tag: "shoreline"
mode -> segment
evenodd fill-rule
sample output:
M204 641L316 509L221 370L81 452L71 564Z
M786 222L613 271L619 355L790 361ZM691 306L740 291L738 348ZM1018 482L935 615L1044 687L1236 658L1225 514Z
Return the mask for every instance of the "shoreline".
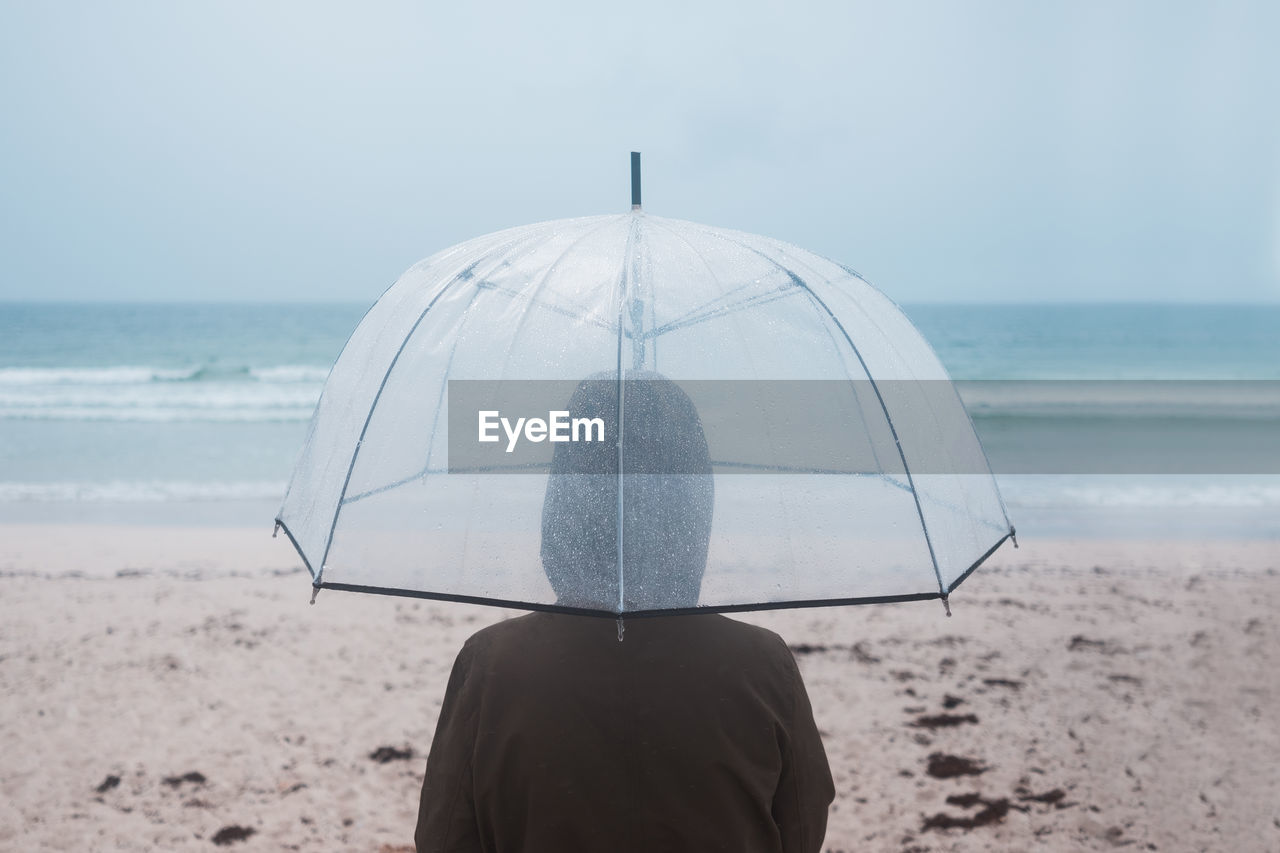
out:
M1048 506L1015 504L1008 508L1020 541L1149 541L1198 542L1270 541L1280 547L1280 515L1274 505L1214 506ZM152 528L237 529L264 531L269 538L280 499L151 502L63 502L0 503L0 526L117 526L130 529Z
M1280 686L1265 674L1280 670L1280 549L1276 542L1023 541L1020 549L1005 546L952 595L952 619L935 602L734 614L782 634L798 657L838 787L824 849L967 851L1002 849L1256 849L1280 846ZM7 699L0 734L7 772L0 776L0 847L24 849L208 850L216 834L237 826L253 833L229 849L409 852L424 762L453 658L471 632L521 611L363 595L323 595L308 607L310 584L289 544L256 528L123 527L110 525L0 524L0 685Z
M195 580L229 576L256 577L307 572L286 535L272 536L272 525L133 523L90 521L0 521L0 576L112 578L121 574L184 577ZM1182 539L1100 537L1035 537L1019 531L1019 547L1007 541L974 573L974 578L993 570L1020 568L1047 571L1080 565L1117 567L1125 573L1202 571L1224 566L1234 571L1261 572L1280 569L1280 540L1266 537ZM958 588L957 595L973 586L971 577Z

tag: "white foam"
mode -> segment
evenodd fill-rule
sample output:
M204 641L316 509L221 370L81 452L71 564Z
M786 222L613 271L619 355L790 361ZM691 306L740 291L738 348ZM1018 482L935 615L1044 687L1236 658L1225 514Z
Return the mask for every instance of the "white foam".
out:
M74 384L79 385L116 385L145 383L155 381L179 381L193 378L201 371L200 367L171 369L137 366L120 366L103 368L0 368L0 386L30 386Z
M304 421L310 418L321 392L321 383L296 382L276 383L249 381L206 381L185 382L149 381L138 383L116 383L79 384L68 382L45 384L0 384L0 419L79 421L117 421L162 422L194 421L233 422Z
M147 366L77 367L0 367L0 386L85 385L110 385L143 384L153 382L176 382L206 379L222 380L238 376L264 383L324 383L329 373L329 367L310 365L284 365L253 367L213 364L176 368L166 368Z
M137 503L190 502L280 499L286 490L286 482L266 481L217 482L201 483L186 481L112 481L100 483L68 482L33 483L29 482L0 482L0 503Z
M1128 482L1110 475L1063 477L1040 475L1014 475L998 477L1001 491L1011 509L1021 506L1048 508L1056 507L1171 508L1280 508L1280 476L1247 475L1227 480L1211 480L1207 477L1130 477Z
M322 383L328 378L329 368L301 365L286 365L277 367L257 368L249 368L249 375L260 382L290 383L305 382Z
M183 422L224 423L255 423L300 422L310 420L313 409L271 409L235 408L200 410L186 409L103 409L70 407L58 409L22 408L16 407L11 409L0 409L0 419L21 420L46 420L92 422L178 423Z
M1036 381L957 382L957 387L966 408L975 419L1012 416L1061 419L1082 418L1129 418L1274 419L1280 417L1280 382L1191 381L1114 382L1109 381Z

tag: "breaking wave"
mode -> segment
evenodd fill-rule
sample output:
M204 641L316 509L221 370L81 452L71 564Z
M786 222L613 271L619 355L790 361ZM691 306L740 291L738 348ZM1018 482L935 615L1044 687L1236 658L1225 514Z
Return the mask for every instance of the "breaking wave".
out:
M264 500L278 500L284 493L287 483L270 481L216 482L166 481L113 481L109 482L56 482L42 483L20 482L0 482L0 503L147 503Z
M304 421L310 418L328 373L328 368L311 365L282 365L257 367L211 364L186 368L128 366L97 368L0 368L0 419L83 421L177 422L182 421L234 422Z

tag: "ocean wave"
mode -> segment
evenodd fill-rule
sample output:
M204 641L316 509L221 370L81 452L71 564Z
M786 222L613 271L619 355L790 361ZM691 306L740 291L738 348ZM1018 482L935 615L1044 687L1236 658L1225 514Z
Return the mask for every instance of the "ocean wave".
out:
M305 382L322 383L328 378L329 368L303 365L283 365L274 367L258 368L249 368L249 375L260 382L289 383L300 383Z
M1092 484L1075 481L1065 483L1044 481L1023 474L1023 477L999 477L1000 488L1009 507L1066 508L1082 507L1167 509L1178 508L1235 508L1244 509L1280 507L1280 479L1269 477L1262 483L1184 482L1165 484L1151 482L1137 483L1116 482Z
M97 422L177 423L184 422L239 423L303 422L309 420L314 412L311 408L303 409L209 409L205 410L148 408L119 409L66 407L53 409L13 407L0 409L0 420L43 420Z
M1224 419L1265 420L1280 419L1280 381L1063 381L1041 380L1015 381L962 381L955 383L965 407L974 419L1023 418L1045 420L1107 419L1120 420L1143 419Z
M268 386L245 384L220 383L203 385L157 385L79 386L75 385L10 387L0 386L0 419L100 420L158 422L183 421L246 421L305 420L310 417L319 398L320 388L303 384Z
M0 367L0 387L11 386L31 387L76 385L89 386L143 385L151 383L218 382L251 382L275 384L323 383L330 372L327 366L295 365L255 366L210 363L196 366L173 368L146 366L79 367Z
M254 481L201 483L188 481L113 481L99 483L67 482L32 483L28 482L0 482L0 503L133 503L192 502L245 500L274 500L283 497L287 483L270 481Z
M163 368L122 366L103 368L0 368L0 386L99 385L121 385L138 384L156 381L178 381L190 379L198 373L201 368Z
M322 390L321 369L301 366L262 368L263 378L254 378L249 368L226 370L165 371L155 368L56 369L0 369L0 420L26 420L176 422L184 421L239 422L303 421L310 418Z

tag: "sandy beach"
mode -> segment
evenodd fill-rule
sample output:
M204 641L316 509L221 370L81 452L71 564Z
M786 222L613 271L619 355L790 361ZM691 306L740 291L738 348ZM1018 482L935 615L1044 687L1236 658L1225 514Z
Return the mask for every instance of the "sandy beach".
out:
M1003 550L956 592L949 620L938 603L778 612L741 617L778 631L793 646L806 679L838 787L824 850L1280 850L1280 686L1280 545L1275 542L1031 541ZM330 592L308 607L309 583L290 547L260 529L0 524L0 755L0 850L304 850L409 851L424 761L452 659L467 635L509 611Z

